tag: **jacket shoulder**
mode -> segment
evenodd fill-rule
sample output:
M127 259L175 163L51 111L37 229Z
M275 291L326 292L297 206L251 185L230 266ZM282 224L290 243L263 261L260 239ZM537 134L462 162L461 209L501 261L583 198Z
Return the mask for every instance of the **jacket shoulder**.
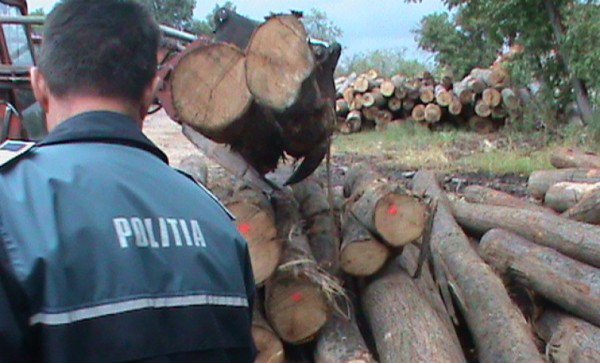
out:
M13 140L8 140L1 144L0 145L0 170L8 165L18 161L21 157L25 155L35 146L34 142L17 141Z

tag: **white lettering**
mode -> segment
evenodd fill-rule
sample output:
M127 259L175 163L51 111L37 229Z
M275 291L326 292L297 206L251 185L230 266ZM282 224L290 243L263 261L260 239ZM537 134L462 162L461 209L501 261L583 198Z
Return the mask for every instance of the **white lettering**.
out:
M132 227L135 237L136 245L139 247L148 247L149 244L147 235L146 234L143 222L140 218L131 218L131 223Z
M114 218L113 222L121 248L128 248L128 242L127 238L132 236L132 231L128 221L126 218Z
M175 219L167 219L166 221L171 227L172 232L173 232L175 243L178 246L182 246L182 242L181 237L179 231L177 227L178 225L178 221Z
M164 218L159 218L159 225L161 240L162 247L169 247L170 245L170 240L166 222Z
M186 241L187 246L193 246L193 244L187 225L185 220L181 219L179 221L184 237Z
M155 237L152 220L151 218L146 218L144 221L147 233L149 238L150 246L153 248L159 248L160 246L156 240Z
M191 224L193 237L195 245L199 247L200 246L206 248L206 243L203 234L197 221L195 220L191 220L190 222Z

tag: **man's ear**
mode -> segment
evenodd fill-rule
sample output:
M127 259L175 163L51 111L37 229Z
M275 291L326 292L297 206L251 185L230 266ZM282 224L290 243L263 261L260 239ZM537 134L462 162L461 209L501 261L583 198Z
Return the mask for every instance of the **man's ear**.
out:
M36 99L41 106L45 113L49 113L49 104L50 94L48 86L44 76L37 67L32 67L30 71L31 84L34 95Z
M149 107L153 104L161 79L157 76L155 76L151 83L144 91L141 105L140 114L140 120L143 122L148 112Z

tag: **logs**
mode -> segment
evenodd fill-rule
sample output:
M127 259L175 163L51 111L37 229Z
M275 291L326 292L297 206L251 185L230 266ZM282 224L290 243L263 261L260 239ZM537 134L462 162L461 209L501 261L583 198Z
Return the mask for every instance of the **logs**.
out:
M577 149L561 148L557 148L553 153L551 157L551 164L555 167L560 169L569 168L583 168L600 169L600 156L594 153L583 152L583 151Z
M560 170L547 170L534 172L530 175L528 183L528 188L533 196L540 199L543 198L546 193L551 186L560 182L592 183L600 183L600 169L562 169Z
M246 74L244 53L234 45L216 43L199 47L183 56L177 66L177 71L173 73L171 86L172 90L173 105L180 121L187 124L213 140L219 142L232 142L236 140L248 119L242 116L249 110L253 98L246 83Z
M254 363L281 363L285 362L285 358L284 349L281 340L279 339L263 316L260 310L260 304L255 302L253 315L252 326L251 330L258 353Z
M392 269L380 276L368 285L362 296L362 303L375 338L378 352L382 363L409 362L466 362L454 333L441 319L420 293L413 280L404 270Z
M309 83L315 72L315 61L310 47L306 40L308 36L304 27L299 19L293 15L279 15L271 18L259 26L253 35L247 48L245 65L248 88L259 104L266 106L278 112L284 112L300 101L302 97L306 95L303 86ZM198 68L205 73L206 69ZM229 97L225 97L229 101Z
M481 241L479 250L484 260L492 266L502 275L508 275L515 278L519 283L533 290L562 307L569 312L595 324L600 324L600 270L567 257L550 248L539 246L515 234L499 229L494 229L484 235Z
M596 267L600 267L600 227L590 225L565 219L554 215L515 208L502 207L472 204L466 202L458 201L453 204L454 215L461 225L472 232L482 235L494 228L501 228L518 234L525 238L541 245L553 248L568 256Z
M561 182L550 187L546 193L544 201L547 206L558 212L563 212L572 207L580 201L585 194L595 189L600 189L600 183L594 184L589 184L565 182Z
M563 363L579 362L584 363L591 363L600 361L600 328L581 320L565 314L557 310L550 310L544 312L542 316L535 322L535 330L537 335L547 343L546 351L550 362Z
M364 168L358 167L350 170L347 182L344 188L351 196L351 201L348 205L349 214L370 232L376 232L387 243L393 247L401 247L418 239L423 233L426 220L426 207L416 198L396 185L370 171L365 171Z
M349 318L342 317L338 314L334 314L328 323L321 331L319 340L315 349L315 363L374 363L375 361L370 353L353 317Z
M424 113L425 113L425 121L429 123L436 123L440 121L442 116L442 111L440 107L436 104L431 103L426 106Z
M415 175L413 182L413 190L437 200L438 205L431 236L431 248L435 268L438 284L448 287L443 274L452 287L476 344L481 362L543 362L536 348L525 318L510 299L506 290L501 281L478 255L452 216L450 203L438 184L434 172L422 171Z
M564 213L563 216L573 220L593 224L600 224L600 188L595 188L584 195L579 202Z
M467 201L473 203L485 204L508 207L519 208L548 213L553 213L550 209L534 204L500 191L476 185L472 185L465 188L464 192L464 196Z
M242 185L233 194L225 203L226 206L236 218L235 224L248 243L254 274L256 284L260 285L265 281L274 273L280 258L282 251L282 244L281 239L277 238L277 232L274 213L268 200L261 192Z
M318 281L320 275L306 236L302 230L300 217L297 204L292 197L281 192L273 200L279 237L284 241L284 248L280 264L272 278L266 283L265 302L265 309L267 317L273 328L284 341L294 344L300 344L313 338L326 322L329 310L326 298Z

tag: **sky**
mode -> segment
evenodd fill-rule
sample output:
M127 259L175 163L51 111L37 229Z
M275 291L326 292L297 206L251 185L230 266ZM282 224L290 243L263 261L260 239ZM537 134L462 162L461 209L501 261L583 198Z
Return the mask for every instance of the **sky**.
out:
M402 0L304 0L300 1L278 0L233 0L239 13L255 19L260 19L272 12L286 12L290 10L299 10L307 12L312 8L317 8L325 11L330 19L343 30L343 37L341 41L346 53L350 54L372 50L388 48L406 48L408 58L415 58L428 63L432 55L419 50L411 30L417 27L421 18L426 15L434 12L446 10L440 0L424 0L419 4L407 4ZM216 1L201 1L197 2L195 17L202 19L214 8ZM42 7L48 12L56 2L55 0L28 0L30 10Z

